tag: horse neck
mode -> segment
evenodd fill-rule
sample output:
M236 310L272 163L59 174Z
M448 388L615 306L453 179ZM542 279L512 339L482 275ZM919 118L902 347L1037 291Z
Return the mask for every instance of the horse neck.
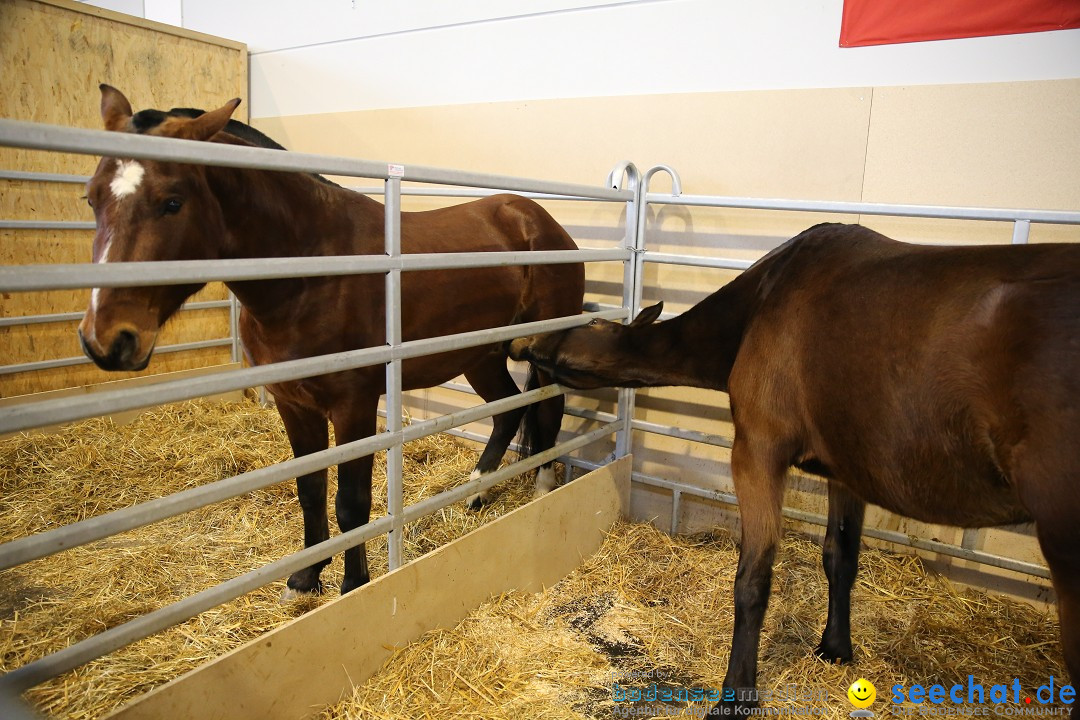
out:
M721 289L676 318L641 328L639 342L634 345L644 351L635 357L635 363L644 361L656 378L655 385L682 385L727 391L728 378L740 345L748 314L742 301L728 285Z
M382 250L383 206L370 198L320 181L308 174L207 167L207 178L221 208L227 236L222 239L223 249L222 257L226 259L296 257L376 253ZM269 319L298 296L306 281L301 277L227 283L240 301L256 318Z
M682 385L727 391L729 376L736 359L746 327L761 300L759 272L750 269L676 318L634 329L632 365L641 369L643 385Z

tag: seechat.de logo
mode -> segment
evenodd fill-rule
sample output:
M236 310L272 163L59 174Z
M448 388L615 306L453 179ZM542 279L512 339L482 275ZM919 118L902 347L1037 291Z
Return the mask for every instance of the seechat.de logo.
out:
M859 718L874 717L874 712L868 709L872 704L876 698L876 688L872 683L864 678L858 678L849 688L847 694L849 700L856 709L849 714L854 718Z

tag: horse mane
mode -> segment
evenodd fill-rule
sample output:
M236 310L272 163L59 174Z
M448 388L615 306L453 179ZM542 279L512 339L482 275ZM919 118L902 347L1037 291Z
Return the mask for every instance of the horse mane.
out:
M158 126L170 117L196 118L206 113L203 109L189 108L173 108L168 111L153 109L142 110L133 115L131 121L132 127L136 133L143 134ZM229 119L224 131L256 147L287 151L287 148L253 127L235 119ZM341 186L320 175L312 173L311 176L323 183L336 187Z

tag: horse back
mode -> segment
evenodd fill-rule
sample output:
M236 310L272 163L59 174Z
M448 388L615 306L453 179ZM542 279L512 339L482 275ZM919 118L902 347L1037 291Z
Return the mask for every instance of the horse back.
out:
M1029 504L1022 495L1031 448L1048 446L1049 438L1076 437L1080 419L1071 408L1080 386L1080 246L1058 245L944 247L918 246L895 242L859 226L824 225L803 233L771 261L782 267L769 274L771 284L750 321L730 381L737 426L750 433L769 432L786 461L820 468L870 502L923 521L965 525L986 525L1022 521L1030 516ZM1043 458L1059 475L1076 477L1075 454L1057 451Z

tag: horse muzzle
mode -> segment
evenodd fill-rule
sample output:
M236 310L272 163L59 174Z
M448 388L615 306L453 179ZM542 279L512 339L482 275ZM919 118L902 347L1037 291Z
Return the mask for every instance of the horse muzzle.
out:
M154 346L153 342L145 349L140 348L141 343L138 334L132 330L122 328L115 336L107 349L103 349L93 342L88 341L80 327L78 333L80 344L85 354L100 368L107 371L139 371L146 368L151 358Z
M530 361L533 359L530 352L532 337L523 337L512 340L509 347L509 355L512 360L519 361Z

